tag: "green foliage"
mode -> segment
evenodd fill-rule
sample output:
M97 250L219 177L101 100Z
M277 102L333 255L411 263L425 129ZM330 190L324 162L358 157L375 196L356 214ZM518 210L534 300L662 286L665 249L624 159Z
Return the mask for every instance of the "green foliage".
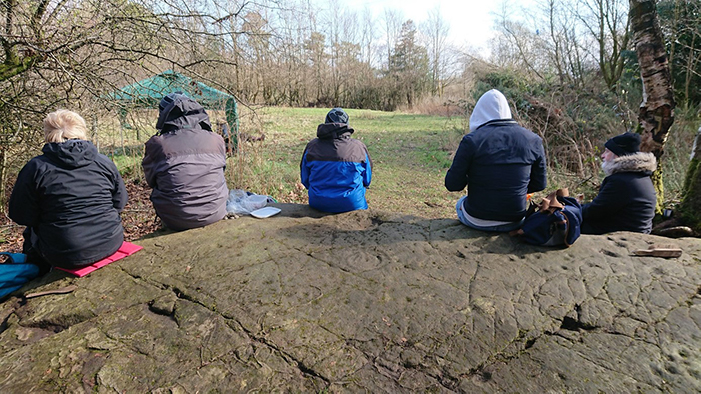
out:
M697 159L689 160L689 164L688 168L687 173L684 179L683 189L685 190L692 191L696 185L699 173L698 172L700 168L699 165L701 162ZM688 203L691 199L687 196L683 201L683 203Z
M689 176L690 168L690 155L696 133L701 120L693 107L686 110L682 109L675 110L675 121L665 144L664 155L662 156L661 163L664 173L664 180L666 207L677 205L681 201L683 193L689 187L685 183Z
M475 102L488 90L495 89L501 91L516 108L517 112L527 113L530 107L530 98L534 96L542 96L547 90L547 86L541 83L530 81L526 75L515 70L505 69L497 69L479 77L472 90L472 96Z
M141 169L141 163L143 156L143 151L138 155L134 154L130 154L124 151L116 151L119 152L110 156L118 168L122 177L132 179L137 178L141 178L142 174Z
M12 54L6 57L5 61L0 65L0 82L7 80L17 75L21 74L30 69L37 61L38 57L31 56L19 59L16 55Z
M627 92L637 92L637 97L641 98L635 101L641 101L642 97L642 80L636 52L633 50L628 50L626 51L622 51L621 55L624 59L624 68L619 81L619 88Z

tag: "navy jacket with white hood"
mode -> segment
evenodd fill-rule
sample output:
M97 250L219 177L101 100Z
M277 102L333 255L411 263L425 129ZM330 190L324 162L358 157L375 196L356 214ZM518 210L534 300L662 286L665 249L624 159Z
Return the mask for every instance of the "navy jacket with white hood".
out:
M546 173L546 160L542 140L538 135L520 126L512 119L508 103L503 94L496 89L492 89L484 94L478 101L470 118L470 133L464 136L455 155L453 162L445 177L445 185L448 191L461 191L467 186L468 194L464 202L464 209L470 215L476 218L495 221L514 222L521 220L525 215L527 207L527 194L542 190L547 186Z

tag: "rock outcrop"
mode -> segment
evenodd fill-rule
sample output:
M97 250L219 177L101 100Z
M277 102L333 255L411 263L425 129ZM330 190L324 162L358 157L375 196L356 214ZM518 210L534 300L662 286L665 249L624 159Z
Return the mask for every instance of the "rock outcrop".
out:
M25 299L18 295L0 303L0 392L122 392L191 393L208 391L375 392L700 392L701 384L701 240L689 238L673 240L631 233L581 237L570 249L531 247L508 235L477 232L464 227L455 219L435 220L371 211L324 216L303 206L280 204L282 214L268 219L245 217L186 232L158 234L137 242L144 250L79 279L55 271L23 288L23 294L78 285L73 293ZM683 250L681 258L633 257L632 252L655 243L673 244Z

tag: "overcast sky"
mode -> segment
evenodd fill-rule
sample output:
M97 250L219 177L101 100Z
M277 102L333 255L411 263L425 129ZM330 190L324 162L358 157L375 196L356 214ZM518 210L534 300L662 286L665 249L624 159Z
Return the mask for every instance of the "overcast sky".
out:
M341 6L353 11L360 12L367 6L376 18L382 17L385 9L401 11L405 19L412 19L417 25L426 20L429 12L438 6L443 18L450 26L450 41L461 46L468 45L476 48L486 47L489 40L494 34L493 29L493 22L503 4L502 0L338 0ZM533 2L535 0L510 0L514 8L519 8ZM315 0L323 7L328 7L328 0Z

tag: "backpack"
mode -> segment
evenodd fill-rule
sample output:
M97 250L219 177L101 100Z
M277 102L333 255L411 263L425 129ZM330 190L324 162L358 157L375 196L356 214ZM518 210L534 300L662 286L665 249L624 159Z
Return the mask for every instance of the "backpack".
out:
M26 263L26 254L14 253L0 252L0 255L8 256L8 260L4 263L0 263L0 299L21 288L25 283L38 276L39 272L38 265Z
M569 197L567 189L559 189L543 199L540 205L532 204L521 227L517 232L525 242L535 245L550 246L564 245L569 247L579 238L582 219L581 206L576 198Z

